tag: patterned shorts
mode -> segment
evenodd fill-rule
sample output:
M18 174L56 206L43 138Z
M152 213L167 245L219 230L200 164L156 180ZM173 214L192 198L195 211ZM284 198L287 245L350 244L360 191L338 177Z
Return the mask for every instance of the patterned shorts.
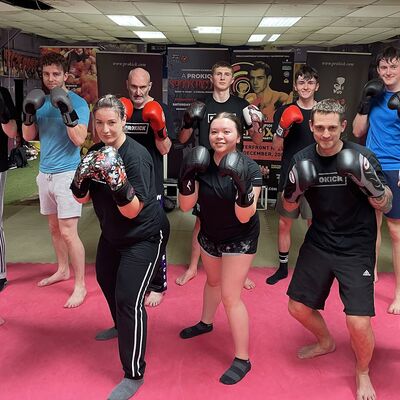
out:
M203 234L199 232L198 239L199 243L202 249L207 253L212 256L217 257L222 257L222 255L227 254L231 255L238 254L255 254L257 250L258 237L239 240L232 242L219 244L214 242L210 240Z

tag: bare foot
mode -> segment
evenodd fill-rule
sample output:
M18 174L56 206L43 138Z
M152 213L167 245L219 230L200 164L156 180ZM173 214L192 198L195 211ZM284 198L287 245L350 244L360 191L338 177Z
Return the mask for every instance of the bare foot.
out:
M357 386L356 399L359 400L373 400L377 399L375 391L372 385L368 372L364 373L358 372L356 372L356 388Z
M400 315L400 295L397 295L390 306L389 306L387 311L389 314Z
M87 292L85 287L75 287L73 292L64 305L64 308L75 308L81 305L83 302L86 296Z
M188 267L188 268L182 275L177 278L175 282L179 285L182 286L184 285L192 279L197 275L197 268L192 268Z
M57 270L54 274L47 278L41 280L37 285L40 287L48 286L57 282L67 280L69 279L70 275L69 268L67 271L63 271Z
M303 359L308 359L327 354L332 352L335 351L335 344L333 340L331 340L325 345L320 344L319 342L314 344L305 346L299 349L297 354L298 358Z
M145 306L155 307L159 305L162 302L164 294L162 291L162 293L151 291L147 297L145 301Z
M4 318L3 320L0 316L0 325L3 325L5 323Z
M245 289L250 290L256 287L256 286L255 282L251 280L251 279L247 277L245 282L243 286Z

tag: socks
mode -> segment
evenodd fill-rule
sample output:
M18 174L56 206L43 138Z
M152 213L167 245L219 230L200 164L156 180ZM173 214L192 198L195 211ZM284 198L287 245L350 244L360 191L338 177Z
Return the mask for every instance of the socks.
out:
M232 364L228 370L220 377L220 382L227 385L232 385L238 383L251 369L251 364L249 360L243 360L235 357Z
M137 391L143 383L145 379L136 380L132 379L124 378L112 391L107 400L127 400L131 398Z
M4 289L8 282L6 278L2 278L1 280L0 278L0 292Z
M180 337L184 339L186 339L194 337L202 334L207 333L213 330L213 324L207 324L201 321L195 325L194 326L183 329L180 333Z
M95 337L95 340L100 341L104 341L112 339L118 336L117 328L113 327L99 332L98 332Z
M287 277L288 275L288 252L279 252L279 258L280 264L278 270L271 276L266 279L266 283L272 285L276 284L279 281Z

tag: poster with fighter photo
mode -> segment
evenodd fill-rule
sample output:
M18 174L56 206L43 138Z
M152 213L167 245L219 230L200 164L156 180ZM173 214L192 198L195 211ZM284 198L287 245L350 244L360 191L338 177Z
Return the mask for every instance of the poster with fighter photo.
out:
M264 178L263 182L268 188L268 200L276 200L277 188L280 171L281 152L273 151L272 142L273 135L271 131L274 113L280 106L291 102L293 98L293 81L294 53L286 51L271 52L248 50L233 52L232 64L234 69L234 75L233 94L246 99L249 103L257 106L262 112L264 117L263 130L263 144L257 145L252 142L249 136L244 136L244 153L253 159L260 165Z
M357 109L363 87L368 79L368 73L372 57L370 53L355 53L333 52L312 52L310 50L307 54L307 64L313 67L318 71L320 84L319 90L316 94L316 100L321 100L327 98L333 98L338 100L346 109L347 126L342 137L352 140L356 140L352 133L352 122L357 112Z
M62 54L67 61L68 75L66 82L67 89L72 91L79 95L86 100L91 110L98 98L97 79L96 54L98 49L94 47L67 47L62 46L58 47L41 47L40 51L42 55L51 52ZM86 154L87 150L93 145L94 137L94 130L93 121L90 119L88 129L89 133L81 149L82 154Z
M168 101L173 117L174 125L177 136L181 128L183 113L191 103L198 99L202 99L207 94L212 93L213 90L211 80L211 69L214 64L219 61L223 61L230 62L230 57L228 49L223 48L219 49L205 48L180 48L168 47ZM174 149L170 151L168 159L168 178L177 178L183 156L187 150L196 143L194 134L187 146L175 144Z
M152 84L151 90L149 94L157 101L162 102L162 84L163 70L162 55L153 53L133 53L111 52L97 52L98 82L98 88L100 97L106 94L114 94L118 96L129 97L127 87L127 80L129 72L133 69L139 67L146 69L150 73Z

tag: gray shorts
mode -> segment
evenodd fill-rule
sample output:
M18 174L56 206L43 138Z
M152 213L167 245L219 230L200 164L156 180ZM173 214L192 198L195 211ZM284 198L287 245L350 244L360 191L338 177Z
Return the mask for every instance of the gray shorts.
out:
M56 214L59 219L64 219L77 217L81 217L82 205L76 201L70 189L70 185L74 177L75 171L66 171L68 172L53 174L39 173L36 179L39 191L40 207L40 211L42 215L51 215Z
M277 192L277 199L275 209L280 216L292 219L297 219L301 214L302 219L306 220L307 219L312 219L312 212L308 202L304 196L301 196L299 200L299 207L292 211L288 211L284 209L282 199L282 192Z

